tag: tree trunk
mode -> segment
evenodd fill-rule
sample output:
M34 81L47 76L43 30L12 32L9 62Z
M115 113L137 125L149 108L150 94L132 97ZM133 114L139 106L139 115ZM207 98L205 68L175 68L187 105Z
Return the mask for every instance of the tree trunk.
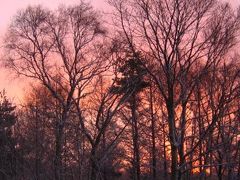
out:
M67 119L68 112L70 108L70 106L69 104L64 107L62 112L61 115L61 119L57 121L56 126L56 135L55 152L55 158L54 162L55 170L54 169L55 176L55 180L63 180L63 172L62 159L62 155L64 139L64 129L65 123ZM55 112L58 113L60 112Z
M175 130L176 130L175 126L174 111L173 99L173 95L172 94L168 100L167 104L168 116L169 134L170 139L171 151L171 180L178 180L178 153L177 149L176 134Z
M39 165L40 163L39 150L39 137L38 139L39 134L39 130L38 119L39 121L38 117L37 110L36 108L36 115L35 122L36 120L35 124L36 122L35 126L36 124L35 137L35 176L36 180L39 180L39 167L40 169Z
M178 158L177 153L177 147L173 144L171 144L171 159L172 157L171 164L172 162L171 167L171 180L177 180L178 178L178 172L177 163L178 165L177 156Z
M223 170L221 163L218 167L218 173L217 171L218 179L218 180L222 180L223 179L222 174L222 168Z
M136 180L140 180L140 161L139 146L139 142L138 125L136 113L137 108L136 101L136 96L134 93L132 97L131 108L132 120L133 136L133 142L134 158L134 179Z
M178 153L179 151L179 156L181 169L179 169L178 174L179 172L178 177L178 179L181 180L183 175L182 172L182 171L185 172L186 168L184 164L185 163L184 152L184 142L185 134L186 118L186 103L183 103L182 106L181 121L181 125L180 142L179 149ZM185 179L184 176L183 179Z
M156 144L155 129L155 120L154 116L153 101L153 95L152 88L150 85L150 103L151 119L151 126L152 142L152 179L155 180L156 178Z
M61 124L57 124L57 129L56 140L55 147L56 145L55 154L55 158L54 162L55 168L55 180L62 180L62 152L63 136L63 125Z
M163 135L163 139L164 143L163 146L164 160L164 178L167 179L168 177L167 162L167 156L166 145L166 141L165 132ZM165 125L163 125L163 133L165 129Z
M97 178L97 169L96 158L96 154L95 147L93 147L91 153L91 180L96 180Z

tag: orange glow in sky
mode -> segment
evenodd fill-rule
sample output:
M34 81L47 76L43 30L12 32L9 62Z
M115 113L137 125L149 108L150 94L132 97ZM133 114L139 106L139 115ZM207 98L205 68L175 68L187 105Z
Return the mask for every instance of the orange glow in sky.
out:
M81 1L79 0L0 0L0 52L0 56L2 56L3 38L7 28L11 22L12 18L16 14L18 10L26 8L29 5L41 5L48 8L53 9L57 8L60 5L69 5L76 4ZM8 72L2 67L0 67L0 92L2 89L6 89L7 95L8 96L12 98L16 102L21 102L22 98L22 96L27 89L25 81L27 81L22 78L16 78ZM85 2L90 2L96 9L101 10L106 10L104 9L107 5L107 4L105 0L91 0Z
M1 57L2 53L2 45L3 47L2 41L7 28L10 23L12 18L16 13L19 10L25 8L29 5L41 5L48 8L53 9L57 8L58 6L63 4L68 5L75 4L79 2L81 0L0 0L0 55ZM20 101L23 93L26 85L26 83L23 83L24 79L14 79L14 77L9 74L6 70L1 67L0 68L0 90L4 89L5 87L8 96L12 97L13 98L18 102ZM106 0L91 0L87 2L89 2L97 9L102 10L106 10L108 5L107 4ZM223 0L230 3L235 7L240 4L240 0Z

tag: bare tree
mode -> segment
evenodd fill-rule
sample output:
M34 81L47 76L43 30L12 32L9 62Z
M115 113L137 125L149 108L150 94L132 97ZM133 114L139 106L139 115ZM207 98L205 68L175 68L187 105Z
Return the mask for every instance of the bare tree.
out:
M109 26L109 32L117 32L111 38L102 25L101 14L93 9L91 5L82 1L77 5L67 7L63 6L56 10L49 10L40 6L29 7L17 13L8 30L5 40L5 53L4 62L7 68L12 69L16 74L34 81L31 90L18 112L20 117L15 124L13 137L16 143L13 161L16 179L80 179L103 180L119 178L122 173L122 179L179 179L207 178L232 179L240 177L239 107L240 83L239 57L231 52L237 43L240 21L240 11L233 11L229 4L214 0L108 0L113 7L113 26Z
M76 98L75 103L76 112L82 132L85 136L90 146L89 153L89 162L91 171L89 177L91 180L100 179L104 179L104 174L103 163L111 153L116 146L119 138L123 132L126 126L118 123L118 118L117 114L123 106L129 97L132 92L131 91L127 94L115 94L112 90L115 85L115 81L112 82L100 75L94 87L96 91L82 103L81 98ZM109 128L113 126L114 127L112 136L105 137L110 132ZM81 94L77 95L80 97Z
M163 1L159 0L147 1L149 0L131 1L120 0L109 2L115 8L114 19L116 26L125 39L133 53L140 51L149 59L144 65L154 80L160 92L164 99L167 110L168 126L168 134L170 139L171 149L171 179L175 180L181 178L182 164L185 164L184 153L184 145L186 133L186 112L188 103L197 83L208 70L214 65L218 65L221 61L223 57L236 42L236 35L239 25L239 14L233 12L229 5L218 2L214 0L195 1L185 0L177 0ZM177 107L181 107L181 116L177 118ZM178 155L181 159L178 163ZM208 134L209 130L204 133ZM193 149L199 145L198 143Z
M56 123L55 152L55 179L62 179L62 154L64 127L68 119L69 111L73 103L73 99L77 88L83 91L95 75L104 69L103 64L106 62L103 60L104 56L99 57L99 50L101 47L101 37L104 33L101 27L98 13L87 3L82 2L78 5L70 7L62 7L55 11L50 11L39 6L35 7L29 7L23 11L19 11L15 17L9 29L5 42L7 52L6 65L20 75L28 77L38 81L44 85L51 93L54 98L58 101L62 109L61 113L61 118ZM56 90L56 86L63 90L62 94Z

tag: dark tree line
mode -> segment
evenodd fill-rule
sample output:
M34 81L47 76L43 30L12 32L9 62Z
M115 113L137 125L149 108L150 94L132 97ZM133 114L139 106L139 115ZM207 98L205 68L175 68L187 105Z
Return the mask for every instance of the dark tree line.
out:
M62 180L89 179L93 180L130 179L136 180L151 179L169 179L173 180L188 179L227 179L232 180L240 178L240 129L239 125L240 113L240 69L238 51L239 41L240 10L232 10L229 4L213 0L112 0L108 2L113 9L111 25L107 26L104 22L105 15L93 9L91 5L82 1L77 5L69 7L62 6L54 11L39 6L29 7L17 13L10 26L5 39L5 53L3 62L6 67L19 75L32 80L23 102L17 108L7 99L4 93L1 94L0 109L0 175L1 179L38 180L49 179Z

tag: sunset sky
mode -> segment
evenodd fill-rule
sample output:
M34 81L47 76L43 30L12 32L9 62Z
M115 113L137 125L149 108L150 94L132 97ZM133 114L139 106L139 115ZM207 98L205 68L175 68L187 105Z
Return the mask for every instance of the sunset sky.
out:
M2 54L2 40L6 31L7 28L10 23L12 18L16 13L18 10L26 7L29 5L36 5L40 4L45 7L51 8L52 9L56 8L60 5L63 4L68 5L75 4L80 1L78 0L0 0L1 5L0 6L0 54ZM8 73L2 68L0 68L1 73L0 74L0 89L1 91L4 87L6 89L7 93L7 95L15 99L13 100L19 101L21 100L21 96L24 91L25 87L24 83L21 83L25 80L21 79L16 79ZM106 10L107 6L106 0L92 0L89 2L91 2L93 6L100 10ZM229 2L235 7L240 4L240 0L230 0L227 2Z
M40 4L44 7L47 7L53 9L57 8L58 6L63 4L68 5L75 4L79 2L79 0L0 0L0 51L0 55L2 55L2 41L7 28L10 23L12 18L16 13L17 11L26 7L29 5L36 5ZM14 76L8 73L5 69L1 67L0 70L0 90L5 89L6 89L7 95L8 96L12 98L16 102L17 102L21 101L23 92L26 91L26 83L23 83L24 79L15 78ZM105 0L90 0L91 4L96 8L100 10L105 10L107 4Z

